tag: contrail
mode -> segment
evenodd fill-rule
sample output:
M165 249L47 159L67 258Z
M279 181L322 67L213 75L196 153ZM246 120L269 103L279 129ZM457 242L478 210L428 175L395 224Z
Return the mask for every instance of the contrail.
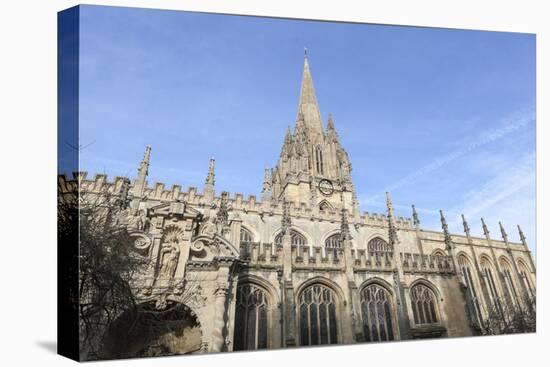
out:
M386 187L382 192L391 192L398 188L406 185L424 175L440 168L450 162L459 158L480 147L498 140L509 134L518 130L535 120L535 113L532 112L521 118L517 119L510 123L505 124L501 127L497 129L491 130L482 134L472 143L463 148L459 149L444 156L427 165ZM381 198L384 194L377 194L364 201L362 204L371 204Z

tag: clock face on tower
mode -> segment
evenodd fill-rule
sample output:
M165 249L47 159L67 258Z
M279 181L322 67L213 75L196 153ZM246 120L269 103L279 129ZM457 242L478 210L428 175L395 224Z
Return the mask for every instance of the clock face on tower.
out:
M324 195L328 196L333 194L334 190L334 189L333 185L331 181L326 179L323 179L319 182L318 187L319 191Z

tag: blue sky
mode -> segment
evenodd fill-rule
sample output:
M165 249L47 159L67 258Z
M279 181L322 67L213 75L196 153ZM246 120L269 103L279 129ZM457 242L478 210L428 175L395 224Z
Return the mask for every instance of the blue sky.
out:
M535 36L527 34L288 20L125 8L85 6L81 9L80 88L80 142L83 147L79 166L91 175L98 173L134 177L146 144L153 146L149 181L202 188L211 155L216 158L216 190L260 195L264 168L276 165L287 126L295 122L303 60L303 48L308 47L309 59L323 120L332 112L337 130L354 166L352 174L362 211L385 212L384 192L390 190L398 215L411 216L410 204L417 206L423 228L440 230L438 209L444 209L452 232L462 233L460 214L465 213L474 235L482 235L480 217L484 216L493 237L500 238L498 223L501 219L512 241L519 241L515 225L521 224L531 248L535 251Z

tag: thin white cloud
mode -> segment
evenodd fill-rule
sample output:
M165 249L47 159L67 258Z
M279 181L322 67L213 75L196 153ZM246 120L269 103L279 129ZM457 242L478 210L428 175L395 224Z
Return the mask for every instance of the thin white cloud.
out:
M485 131L480 134L469 139L470 143L462 148L456 150L435 160L429 164L411 173L386 187L381 193L365 198L360 198L361 205L368 205L373 204L382 199L385 192L391 192L400 187L405 186L418 179L430 173L467 154L476 149L498 140L522 128L535 121L535 116L534 112L529 112L522 116L511 119L505 122L498 128Z
M461 211L466 217L477 222L483 216L489 226L498 231L498 221L502 221L507 228L514 231L514 239L516 223L521 225L531 238L531 243L535 244L534 232L530 232L535 227L535 197L534 193L536 176L535 161L535 152L529 152L510 164L508 168L499 172L483 185L465 194L459 205L450 210L456 212ZM449 222L450 227L458 227L462 225L461 219L455 218Z

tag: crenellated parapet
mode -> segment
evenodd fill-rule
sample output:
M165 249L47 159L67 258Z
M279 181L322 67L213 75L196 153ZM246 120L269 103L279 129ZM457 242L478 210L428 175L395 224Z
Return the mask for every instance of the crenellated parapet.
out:
M135 184L125 177L115 177L114 180L109 180L107 175L97 174L90 180L86 171L74 173L71 179L59 174L58 185L61 192L74 192L78 186L82 192L93 194L103 194L107 193L113 195L120 193L124 184L129 183L128 191L130 196L135 196ZM206 200L204 195L195 187L191 186L182 192L182 185L174 184L168 190L164 182L157 182L149 184L145 182L140 199L151 202L164 202L179 201L184 202L193 207L219 207L221 196L216 196L211 200ZM266 200L258 199L254 194L246 197L242 192L228 195L228 206L232 212L241 212L247 214L256 214L260 216L283 216L283 202L270 199ZM336 208L328 210L316 210L305 203L289 202L289 214L293 218L332 223L340 223L341 218L340 211ZM349 217L350 224L357 226L372 226L384 228L388 226L386 214L364 212L357 215ZM398 217L395 221L396 228L404 230L413 229L411 218Z

